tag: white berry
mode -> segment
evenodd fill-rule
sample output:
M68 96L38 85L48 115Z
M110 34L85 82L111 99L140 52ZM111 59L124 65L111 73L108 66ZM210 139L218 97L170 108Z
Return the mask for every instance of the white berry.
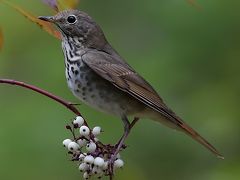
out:
M84 121L84 120L81 116L77 116L73 122L73 124L77 124L79 127L83 125Z
M95 151L97 147L95 143L93 142L91 142L87 144L86 149L87 151L91 153Z
M68 145L68 150L71 151L75 151L79 150L80 147L79 146L76 142L70 142Z
M90 133L90 131L88 127L86 126L81 126L80 129L80 135L87 137Z
M95 158L94 163L94 165L98 167L102 167L104 164L104 159L100 157L96 157L98 158Z
M103 170L107 170L108 168L108 161L104 162L104 163L102 167Z
M86 155L82 154L80 154L79 157L80 160L83 160L84 159Z
M120 159L121 157L119 153L117 155L117 159Z
M99 174L97 178L99 179L103 179L102 178L104 174L103 172Z
M89 179L90 177L88 173L89 172L85 172L83 175L84 180L85 179Z
M78 143L80 147L86 146L87 144L87 140L85 139L80 139L76 141L78 142L76 143Z
M93 164L94 162L94 157L90 155L89 155L84 158L84 162L88 164Z
M89 169L89 165L85 163L81 163L79 166L79 170L82 172L88 170Z
M120 168L124 166L124 162L120 159L117 159L114 163L114 168Z
M63 142L63 146L66 147L68 147L69 143L73 142L72 141L71 139L65 139Z
M99 168L95 166L92 168L92 174L102 174L102 170Z
M101 132L101 127L97 127L99 126L95 127L94 127L92 131L92 132L94 136L98 136Z

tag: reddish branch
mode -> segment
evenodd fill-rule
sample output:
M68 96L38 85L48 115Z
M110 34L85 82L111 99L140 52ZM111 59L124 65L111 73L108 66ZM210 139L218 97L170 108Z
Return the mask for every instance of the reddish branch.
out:
M29 89L43 95L48 97L61 104L67 108L78 116L81 116L81 113L77 110L72 103L66 101L59 97L54 95L55 94L50 93L35 86L27 84L27 83L22 82L14 80L8 79L0 79L0 85L1 83L3 84L7 84L19 86L24 88Z
M78 116L81 116L81 114L78 110L74 105L73 103L68 102L57 96L49 92L32 85L30 85L26 83L10 79L0 79L0 84L7 84L19 86L24 88L29 89L33 91L43 95L50 98L66 107L67 108ZM132 128L139 119L137 118L135 118L130 125L130 129ZM85 123L87 126L86 120Z
M50 98L66 107L68 109L78 116L81 116L81 114L76 107L72 103L68 102L57 96L49 92L32 85L30 85L26 83L10 79L0 79L0 84L7 84L19 86L24 88L29 89L33 91L43 95ZM130 129L132 129L135 124L136 124L139 119L140 118L134 118L134 119L130 125ZM113 178L113 174L109 174L109 176L110 180L114 179ZM74 137L75 137L73 129L70 128L70 129L72 132ZM88 126L86 121L85 120L85 125ZM115 147L114 145L113 148Z

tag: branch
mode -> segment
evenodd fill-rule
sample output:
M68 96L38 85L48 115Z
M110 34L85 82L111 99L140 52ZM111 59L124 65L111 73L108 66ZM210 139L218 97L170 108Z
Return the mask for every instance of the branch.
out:
M72 112L78 116L71 124L66 126L67 129L70 130L73 136L73 140L67 139L63 141L63 145L68 149L69 153L72 157L72 161L81 162L79 167L80 170L84 171L84 178L90 177L92 175L98 175L99 179L102 175L109 176L110 180L112 180L114 173L113 168L119 168L123 167L124 163L121 159L117 158L119 152L127 147L123 144L125 140L135 124L138 122L139 118L135 117L133 121L130 124L129 130L127 134L124 133L122 137L116 145L104 144L98 140L99 139L95 137L101 133L101 127L96 127L92 129L88 126L87 122L81 117L81 114L76 107L72 103L68 102L57 96L49 92L32 85L22 82L10 79L0 79L0 84L8 84L17 86L32 90L33 91L43 95L61 104ZM91 161L91 169L81 169L89 162L89 158L93 159L95 163L105 163L101 166L99 173L96 169ZM87 153L83 153L81 147L86 146ZM77 128L80 133L80 137L75 135L75 131ZM94 158L98 159L100 162L95 162ZM83 163L83 159L80 158L85 158ZM83 123L86 126L82 126ZM106 167L102 167L103 165Z
M81 116L81 114L78 110L78 109L74 107L73 103L68 102L57 96L44 90L32 85L30 85L26 83L14 80L8 79L0 79L0 84L7 84L14 85L28 89L29 89L33 91L43 95L50 98L66 107L68 109L78 116ZM87 126L86 122L85 123Z

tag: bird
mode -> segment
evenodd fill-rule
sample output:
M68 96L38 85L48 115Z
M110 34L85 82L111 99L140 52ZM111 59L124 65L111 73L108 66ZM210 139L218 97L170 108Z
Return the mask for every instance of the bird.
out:
M55 24L61 33L62 47L64 55L65 69L65 73L68 86L72 92L78 99L91 107L103 112L117 116L123 121L124 127L124 132L120 142L118 148L113 157L113 162L117 154L120 150L130 131L130 124L129 117L133 117L136 119L148 118L161 123L169 127L182 132L186 134L209 150L219 158L224 158L214 146L212 145L178 116L165 104L163 100L154 88L126 62L110 44L105 36L103 31L93 18L83 11L77 10L64 10L53 16L39 16L38 19Z

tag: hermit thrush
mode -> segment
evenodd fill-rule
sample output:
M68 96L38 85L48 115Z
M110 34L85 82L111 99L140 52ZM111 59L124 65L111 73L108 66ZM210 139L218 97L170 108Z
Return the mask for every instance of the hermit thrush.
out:
M88 105L101 111L115 115L119 117L123 120L125 129L124 134L119 145L119 150L123 144L129 132L129 124L128 117L132 116L136 118L148 118L162 123L170 127L181 131L193 138L219 157L223 158L219 152L193 129L188 125L170 109L166 105L155 90L151 86L148 82L143 79L134 69L127 64L124 60L111 46L106 39L103 32L99 26L91 17L82 11L74 10L67 10L50 17L38 17L42 20L54 23L59 29L62 35L62 47L65 58L65 62L67 83L70 89L76 97Z

